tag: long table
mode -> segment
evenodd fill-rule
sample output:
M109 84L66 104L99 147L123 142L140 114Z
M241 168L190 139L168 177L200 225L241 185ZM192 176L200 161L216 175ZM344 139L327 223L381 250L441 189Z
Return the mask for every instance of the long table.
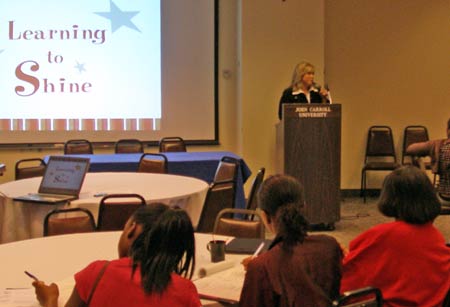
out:
M251 174L250 169L242 158L232 152L220 151L214 152L172 152L164 153L168 161L168 173L193 177L203 180L209 183L212 182L218 165L222 157L227 156L238 159L240 163L238 171L236 197L236 208L245 208L245 195L243 185ZM133 172L137 171L140 158L142 154L93 154L91 155L76 155L80 157L86 157L90 159L90 167L89 172ZM49 156L45 156L44 161L48 162Z

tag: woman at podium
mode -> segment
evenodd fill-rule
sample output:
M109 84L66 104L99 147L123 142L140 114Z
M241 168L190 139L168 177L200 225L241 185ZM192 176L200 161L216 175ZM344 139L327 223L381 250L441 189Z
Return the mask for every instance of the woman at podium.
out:
M279 108L278 115L281 121L282 116L283 103L329 103L329 94L328 90L315 83L314 80L315 69L313 65L307 62L301 62L295 66L290 87L284 90L279 103Z

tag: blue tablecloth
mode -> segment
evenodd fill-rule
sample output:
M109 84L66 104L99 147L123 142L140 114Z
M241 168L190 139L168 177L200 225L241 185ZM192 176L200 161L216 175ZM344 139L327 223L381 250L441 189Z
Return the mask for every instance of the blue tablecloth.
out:
M195 177L210 183L212 182L219 162L223 156L229 156L237 159L241 162L238 171L236 198L236 208L245 208L245 197L243 185L251 174L250 169L242 158L230 152L169 152L164 154L168 160L168 173L172 174ZM90 172L133 172L137 171L140 158L142 154L95 154L91 155L75 155L79 157L86 157L90 159ZM47 156L43 159L47 162L49 157Z

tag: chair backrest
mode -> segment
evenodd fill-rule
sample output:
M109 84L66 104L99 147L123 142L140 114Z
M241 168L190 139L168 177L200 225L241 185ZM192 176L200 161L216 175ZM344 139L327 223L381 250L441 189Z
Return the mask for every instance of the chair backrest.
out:
M335 300L332 305L334 307L344 307L342 306L351 307L382 307L383 303L382 293L381 293L380 289L373 287L366 287L364 288L358 289L351 291L344 292L339 299Z
M102 198L100 202L97 225L97 230L99 231L122 230L128 219L140 206L145 206L146 204L145 199L141 195L135 194L111 194Z
M219 163L214 177L214 182L232 180L236 183L239 163L239 160L232 157L224 156Z
M409 126L405 127L404 132L403 138L402 157L402 164L405 164L405 158L410 157L412 156L410 154L409 156L406 152L407 147L413 143L424 142L428 141L429 139L427 128L425 126L417 125L411 125L413 126Z
M83 139L74 139L72 140L68 140L64 145L64 154L93 154L93 147L89 140Z
M181 137L163 137L159 142L159 152L186 152L186 145L184 141Z
M44 236L49 236L65 234L88 232L94 232L96 229L95 222L94 218L92 214L89 210L82 208L72 208L68 209L55 209L51 211L45 216L44 223L44 228L43 232Z
M366 150L366 157L365 155L366 162L369 157L391 157L396 163L396 156L394 146L393 136L391 128L388 126L373 126L369 128L368 135Z
M37 158L32 158L28 159L23 159L16 162L15 167L15 180L16 180L35 177L39 177L44 175L46 164L43 159Z
M442 307L450 307L450 289L449 289L443 303ZM450 247L450 244L448 243L447 242L447 246Z
M242 238L265 238L265 230L263 222L261 217L258 211L252 210L232 208L223 209L218 213L215 221L213 233L222 235L231 236ZM248 216L252 216L256 215L260 218L256 220L237 219L224 217L224 215L229 215L231 214L240 214Z
M222 209L229 208L233 208L234 204L235 192L235 186L233 180L223 181L215 182L211 183L208 189L203 206L196 232L204 232L208 233L213 231L214 225L217 215Z
M138 172L157 173L167 173L168 171L168 162L166 156L162 154L154 153L144 153L141 157L139 162L138 171Z
M255 210L257 207L257 193L264 179L265 172L265 168L263 167L259 169L257 174L252 184L250 192L247 200L246 209L251 210ZM251 220L253 220L253 216L252 215Z
M118 140L115 144L115 153L142 153L144 152L143 148L143 144L140 140L136 139L120 139L122 140Z

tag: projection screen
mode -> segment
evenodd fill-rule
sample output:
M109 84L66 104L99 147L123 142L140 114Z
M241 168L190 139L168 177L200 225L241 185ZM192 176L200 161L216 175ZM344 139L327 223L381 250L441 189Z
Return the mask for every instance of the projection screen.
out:
M156 141L165 136L179 136L198 143L213 143L218 141L217 118L217 1L205 0L79 0L75 1L59 0L16 0L0 2L0 144L31 144L64 142L69 139L83 138L95 142L111 142L125 138L135 138L145 141Z

